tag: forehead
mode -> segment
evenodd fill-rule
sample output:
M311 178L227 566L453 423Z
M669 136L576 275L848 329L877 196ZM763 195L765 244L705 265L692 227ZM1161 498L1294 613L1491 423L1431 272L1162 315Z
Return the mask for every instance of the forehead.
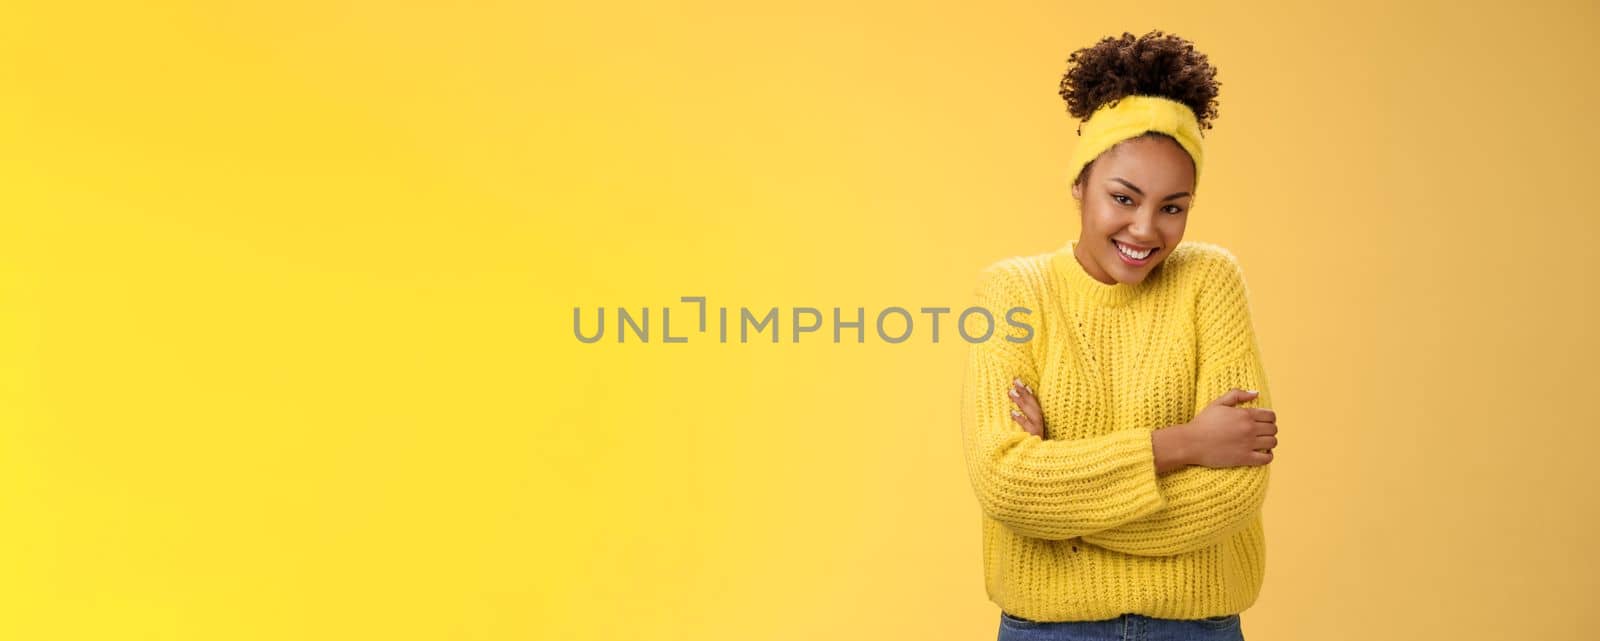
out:
M1101 181L1116 177L1126 179L1148 192L1152 190L1162 193L1191 190L1194 182L1194 169L1192 160L1184 149L1173 140L1163 137L1142 137L1122 141L1106 152L1096 164L1102 166L1095 172Z

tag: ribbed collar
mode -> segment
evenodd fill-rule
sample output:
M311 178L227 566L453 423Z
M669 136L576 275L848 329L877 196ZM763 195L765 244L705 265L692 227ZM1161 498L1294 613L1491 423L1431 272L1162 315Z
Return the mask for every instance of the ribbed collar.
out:
M1054 270L1065 279L1072 294L1093 304L1109 307L1121 306L1135 299L1149 288L1151 280L1157 276L1153 271L1145 280L1137 284L1120 283L1108 284L1099 281L1089 274L1073 253L1079 239L1071 239L1068 244L1056 251L1051 260ZM1160 269L1163 265L1158 265L1156 269Z

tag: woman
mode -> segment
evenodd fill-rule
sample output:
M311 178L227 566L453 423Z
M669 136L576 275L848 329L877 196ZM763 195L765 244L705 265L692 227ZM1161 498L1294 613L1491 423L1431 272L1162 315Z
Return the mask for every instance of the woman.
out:
M1257 600L1264 574L1265 550L1261 518L1277 429L1239 261L1216 243L1181 242L1203 163L1201 132L1215 116L1216 70L1185 39L1155 31L1138 38L1126 33L1073 53L1060 89L1072 115L1083 121L1069 173L1082 224L1079 236L1052 253L1001 260L985 270L978 288L979 304L998 314L1025 307L1036 331L972 344L966 372L962 428L968 473L982 512L983 559L987 594L1001 609L1000 639L1242 639L1239 614Z

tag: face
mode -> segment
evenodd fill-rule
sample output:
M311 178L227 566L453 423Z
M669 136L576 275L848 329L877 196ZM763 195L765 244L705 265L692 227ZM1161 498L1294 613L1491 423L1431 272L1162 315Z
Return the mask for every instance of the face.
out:
M1196 187L1193 161L1177 142L1164 136L1128 139L1100 155L1092 164L1084 182L1072 186L1073 197L1080 202L1081 234L1074 254L1089 274L1105 284L1142 282L1182 239ZM1118 248L1119 243L1137 255L1152 249L1142 260L1129 257Z

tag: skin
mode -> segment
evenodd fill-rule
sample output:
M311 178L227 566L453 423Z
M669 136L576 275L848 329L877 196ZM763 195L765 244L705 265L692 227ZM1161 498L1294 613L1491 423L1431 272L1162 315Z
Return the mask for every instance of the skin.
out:
M1081 232L1074 254L1087 273L1102 283L1140 283L1165 259L1183 238L1195 190L1194 163L1179 144L1167 137L1141 137L1124 141L1106 151L1092 163L1084 179L1072 185L1073 198L1079 202ZM1140 248L1156 248L1143 265L1133 266L1122 260L1113 239Z
M1172 139L1158 136L1125 140L1099 156L1072 191L1081 213L1081 234L1073 254L1092 278L1107 284L1142 282L1182 240L1195 190L1194 164L1186 151ZM1194 465L1218 468L1271 463L1277 440L1276 414L1272 409L1236 407L1258 396L1256 392L1233 389L1212 401L1190 422L1151 431L1158 476ZM1016 406L1012 419L1032 435L1045 438L1046 426L1039 403L1031 388L1018 378L1005 393ZM1131 265L1120 258L1114 239L1141 248L1156 248L1143 265Z
M1269 464L1274 458L1273 449L1278 443L1275 411L1265 408L1241 408L1236 405L1257 398L1258 393L1234 388L1211 402L1189 422L1153 430L1152 435L1157 475L1163 475L1194 465L1216 468ZM1017 407L1012 411L1013 420L1031 434L1044 439L1047 428L1040 405L1030 386L1016 378L1007 394Z

